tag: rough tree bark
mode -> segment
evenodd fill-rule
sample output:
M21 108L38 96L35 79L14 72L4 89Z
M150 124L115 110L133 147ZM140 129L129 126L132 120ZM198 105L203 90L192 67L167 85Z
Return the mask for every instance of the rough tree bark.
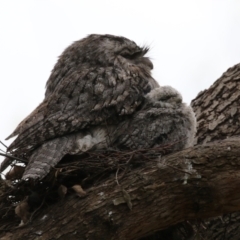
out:
M198 145L194 147L148 162L142 167L129 172L117 184L114 176L109 177L105 182L87 189L87 197L80 199L73 195L69 195L47 208L41 210L41 212L33 221L23 228L16 228L16 219L10 221L8 229L0 228L0 239L140 239L160 230L167 229L159 232L153 239L187 239L183 234L179 234L179 230L182 225L185 230L190 226L191 237L199 236L210 239L239 239L239 225L237 221L240 217L237 213L208 221L199 220L235 212L240 210L240 193L239 189L240 181L240 142L238 137L225 139L230 136L239 134L239 111L238 107L240 99L239 85L240 77L240 64L230 69L207 90L199 94L192 104L197 116L199 127L196 141ZM225 220L229 220L228 229L226 225ZM220 141L211 141L220 139Z
M218 139L225 139L234 136L239 139L240 133L240 108L239 110L240 102L240 64L237 64L230 68L208 89L199 93L197 97L192 102L192 106L196 114L198 125L198 131L196 141L197 144L205 144ZM215 219L212 219L204 222L204 230L201 226L199 229L199 234L204 239L227 239L236 240L240 239L240 213L237 212L221 216Z
M230 68L208 89L199 93L197 97L192 102L192 106L195 112L197 118L198 126L198 131L196 141L197 144L204 144L211 141L215 140L224 139L227 137L240 135L240 113L239 109L240 103L240 64L238 64Z

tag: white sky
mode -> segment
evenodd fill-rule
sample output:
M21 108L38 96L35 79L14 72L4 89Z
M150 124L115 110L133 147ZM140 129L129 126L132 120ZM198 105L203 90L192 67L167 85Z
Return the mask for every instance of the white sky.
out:
M20 121L24 118L42 101L46 82L52 68L61 52L74 41L82 38L91 33L106 33L125 36L139 44L149 44L151 48L149 55L152 59L154 64L153 76L162 85L171 85L181 92L185 101L189 103L196 96L199 91L209 87L225 70L240 61L240 0L232 0L144 0L65 0L0 0L0 84L0 140L4 140L15 128ZM3 141L8 145L12 141Z

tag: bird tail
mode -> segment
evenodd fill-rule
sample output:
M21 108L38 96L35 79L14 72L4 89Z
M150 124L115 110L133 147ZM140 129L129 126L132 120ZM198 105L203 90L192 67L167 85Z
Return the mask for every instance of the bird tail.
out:
M23 175L22 179L25 180L30 178L31 179L36 179L40 180L42 179L50 172L51 168L55 167L58 162L68 153L72 145L74 139L69 136L65 136L60 138L52 139L40 146L38 149L34 150L34 151L30 158Z

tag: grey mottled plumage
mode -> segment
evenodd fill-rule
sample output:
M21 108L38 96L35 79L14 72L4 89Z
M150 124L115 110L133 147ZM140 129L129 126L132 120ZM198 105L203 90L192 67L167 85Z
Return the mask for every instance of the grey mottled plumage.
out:
M62 158L67 153L74 154L89 150L111 147L133 149L170 143L175 140L180 142L174 147L178 150L191 144L195 129L195 120L192 110L182 103L181 95L171 87L159 87L157 83L151 76L152 62L145 56L147 49L138 46L133 42L125 38L108 35L90 35L85 39L75 42L63 52L54 68L46 86L45 99L31 114L20 123L16 129L8 138L18 135L10 146L8 150L17 153L32 152L22 179L33 178L43 178ZM1 170L7 165L5 161Z
M156 88L146 95L146 99L142 108L134 114L132 118L119 124L114 135L118 147L128 148L132 149L139 148L148 148L166 145L172 145L172 150L174 151L189 147L193 145L194 138L196 131L196 122L195 115L192 108L183 103L181 94L173 88L169 86L164 86L162 87Z

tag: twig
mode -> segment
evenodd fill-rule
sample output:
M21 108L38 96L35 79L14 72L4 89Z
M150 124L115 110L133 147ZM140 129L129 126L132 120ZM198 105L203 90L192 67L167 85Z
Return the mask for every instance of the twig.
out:
M40 210L44 203L45 203L46 195L45 195L39 207L32 212L34 213L32 213L28 222L31 223L32 221L32 219L35 213L39 210Z
M0 143L6 148L8 148L1 140Z
M3 156L16 160L20 161L24 163L28 163L28 161L17 157L11 155L6 153L0 153L1 156Z
M115 179L118 186L120 186L119 182L118 181L118 175L119 167L116 172Z

